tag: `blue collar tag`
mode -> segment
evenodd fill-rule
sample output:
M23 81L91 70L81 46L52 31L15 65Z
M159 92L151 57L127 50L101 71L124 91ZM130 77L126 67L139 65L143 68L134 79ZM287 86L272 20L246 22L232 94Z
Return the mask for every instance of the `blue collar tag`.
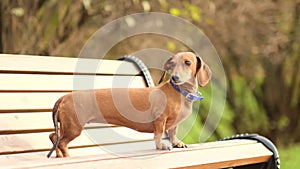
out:
M181 89L172 82L172 80L170 80L170 82L174 89L175 89L179 92L187 99L190 101L200 101L204 99L205 98L201 95L199 96L198 94L200 93L197 91L193 94L194 93L190 93L186 91Z

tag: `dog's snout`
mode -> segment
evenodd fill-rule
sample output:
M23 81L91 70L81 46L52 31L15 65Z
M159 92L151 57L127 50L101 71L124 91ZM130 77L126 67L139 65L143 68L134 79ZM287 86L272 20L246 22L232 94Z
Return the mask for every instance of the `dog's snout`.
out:
M179 80L179 76L177 75L172 75L171 79L175 82L178 82Z

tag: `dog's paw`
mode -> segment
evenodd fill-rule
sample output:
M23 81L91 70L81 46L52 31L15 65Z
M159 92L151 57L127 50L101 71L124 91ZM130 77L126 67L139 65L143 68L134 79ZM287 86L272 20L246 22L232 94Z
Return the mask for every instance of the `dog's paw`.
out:
M156 147L156 149L161 150L169 150L169 152L172 148L171 147L167 145L162 143L161 145Z
M187 145L180 141L179 141L175 144L173 144L173 148L187 148Z

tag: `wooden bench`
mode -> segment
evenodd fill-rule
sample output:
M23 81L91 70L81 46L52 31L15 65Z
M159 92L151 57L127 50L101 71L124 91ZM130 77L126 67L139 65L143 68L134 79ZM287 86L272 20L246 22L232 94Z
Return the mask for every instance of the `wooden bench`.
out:
M72 157L63 159L45 158L52 145L48 137L53 130L51 111L56 100L61 96L76 89L123 87L147 87L141 71L132 63L125 61L119 61L88 59L80 60L85 63L99 64L98 70L93 71L86 69L77 69L78 58L49 57L0 54L0 168L107 168L200 168L225 168L267 162L273 153L260 143L252 140L235 140L204 143L191 145L186 149L174 149L170 151L159 151L155 149L153 134L139 132L119 126L96 124L87 125L84 132L80 136L70 143L70 153ZM93 85L74 85L74 73L83 80L93 78ZM94 141L95 136L90 133L99 133L99 139Z

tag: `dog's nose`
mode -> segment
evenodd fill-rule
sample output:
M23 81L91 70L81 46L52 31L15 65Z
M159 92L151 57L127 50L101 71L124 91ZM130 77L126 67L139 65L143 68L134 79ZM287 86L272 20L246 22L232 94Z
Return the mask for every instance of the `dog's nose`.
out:
M178 82L179 80L179 76L177 75L172 75L171 79L175 82Z

